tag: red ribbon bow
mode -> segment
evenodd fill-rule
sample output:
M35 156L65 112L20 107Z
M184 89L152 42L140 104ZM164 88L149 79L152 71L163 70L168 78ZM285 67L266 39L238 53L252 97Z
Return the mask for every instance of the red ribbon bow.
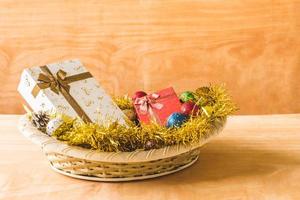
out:
M159 94L154 93L149 95L148 95L138 98L136 98L134 104L138 106L138 108L141 112L143 114L149 114L152 119L156 122L160 120L159 119L155 114L153 111L153 109L157 109L159 110L163 108L163 104L156 102L157 100L160 96Z

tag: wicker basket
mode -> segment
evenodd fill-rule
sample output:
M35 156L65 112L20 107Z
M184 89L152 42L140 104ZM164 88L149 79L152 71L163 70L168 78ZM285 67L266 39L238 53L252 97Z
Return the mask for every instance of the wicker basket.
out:
M209 138L205 139L198 144L193 146L176 145L163 148L146 151L142 150L137 150L133 152L100 152L95 150L91 150L69 145L61 141L59 141L37 130L31 123L26 115L25 115L20 118L18 127L22 134L36 144L40 146L50 162L51 167L56 171L65 175L81 179L100 181L125 181L138 180L152 178L173 173L183 169L193 164L198 158L199 152L199 148L208 141ZM213 135L220 131L224 124L221 122Z

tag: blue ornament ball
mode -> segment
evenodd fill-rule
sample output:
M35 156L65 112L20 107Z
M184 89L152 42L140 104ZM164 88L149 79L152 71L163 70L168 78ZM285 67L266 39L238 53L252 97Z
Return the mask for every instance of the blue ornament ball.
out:
M188 115L186 115L182 113L176 112L173 113L168 117L166 125L168 128L179 127L183 124L188 120Z

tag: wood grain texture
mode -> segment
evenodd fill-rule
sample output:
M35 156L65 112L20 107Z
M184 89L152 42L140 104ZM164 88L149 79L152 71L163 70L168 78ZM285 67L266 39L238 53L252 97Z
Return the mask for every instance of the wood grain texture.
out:
M152 91L173 85L178 92L210 83L226 83L240 109L239 113L293 113L300 112L300 11L300 0L291 0L201 1L168 0L164 1L119 1L115 0L99 1L69 0L64 1L56 0L43 2L36 0L1 0L0 5L0 113L22 113L20 98L16 91L18 80L23 68L71 58L80 58L101 83L107 91L117 94L132 93L137 90Z
M300 114L296 115L246 116L235 116L229 119L226 127L221 134L201 149L199 160L191 167L175 174L150 180L124 183L103 183L86 181L74 179L58 174L51 170L41 150L18 132L16 126L18 115L0 115L0 199L11 200L33 200L62 199L66 200L91 199L154 200L161 200L170 199L174 200L215 199L264 200L268 199L277 200L291 200L300 198L299 182L300 176Z

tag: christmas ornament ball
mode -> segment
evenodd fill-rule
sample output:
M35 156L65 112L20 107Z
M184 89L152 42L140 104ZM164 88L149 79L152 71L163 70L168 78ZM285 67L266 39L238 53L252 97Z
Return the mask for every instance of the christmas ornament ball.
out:
M199 110L199 107L193 102L189 101L184 103L181 105L181 112L186 115L190 115L195 116L198 114Z
M176 112L173 113L168 117L166 125L168 128L179 127L188 120L188 116L182 113Z
M147 95L148 94L143 91L136 91L132 97L133 101L134 100L138 98L140 98Z
M190 101L194 101L195 99L193 92L187 91L186 91L182 93L181 92L180 99L183 103L184 102Z
M63 119L60 117L56 117L58 118L51 119L48 123L46 129L46 133L50 136L64 123Z

